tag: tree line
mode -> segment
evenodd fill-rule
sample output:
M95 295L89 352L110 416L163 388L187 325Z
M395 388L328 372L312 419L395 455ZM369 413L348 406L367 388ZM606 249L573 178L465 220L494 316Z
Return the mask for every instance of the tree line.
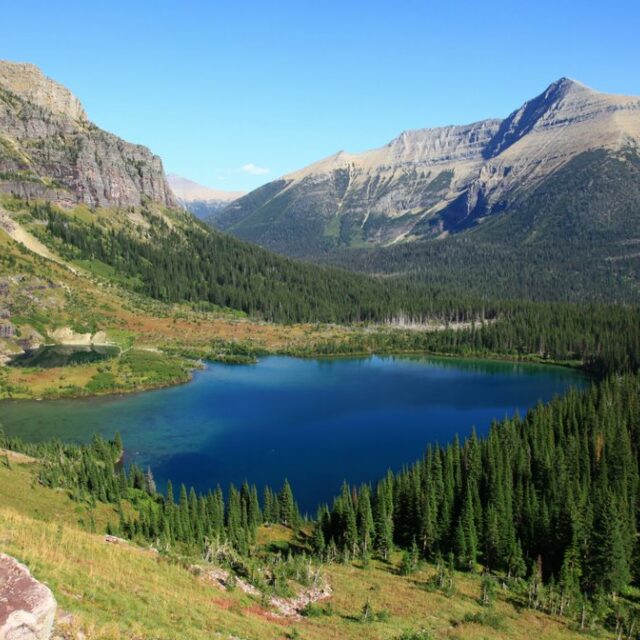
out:
M192 487L189 491L183 483L179 490L179 497L175 499L172 482L168 482L166 496L157 494L150 470L146 475L138 473L139 481L130 486L146 491L151 499L141 501L135 514L127 518L121 510L117 532L130 538L152 541L163 549L177 544L196 553L200 553L211 544L229 543L239 554L246 556L255 544L257 530L260 525L279 524L295 528L302 520L289 483L285 480L281 489L277 493L267 486L264 490L262 507L255 486L244 482L239 489L231 483L226 496L220 487L205 494L198 494Z
M286 478L279 492L267 486L263 491L261 505L256 487L244 482L239 489L232 484L225 495L219 486L205 494L198 494L193 487L189 488L181 483L176 496L170 479L165 494L159 492L151 468L144 470L134 463L127 465L123 463L124 445L119 434L109 441L96 434L89 444L64 443L58 440L36 443L26 442L19 438L6 436L0 425L0 448L23 453L38 458L37 479L42 486L66 489L73 500L109 503L117 505L118 521L109 524L108 533L117 533L129 538L151 542L162 548L178 545L185 553L199 554L213 540L228 543L240 554L247 554L256 540L256 531L261 524L281 524L295 529L302 519L290 485ZM133 509L123 509L124 502L128 502Z
M616 376L583 392L575 391L529 411L524 418L517 417L494 424L484 440L473 434L462 443L456 438L448 447L430 446L421 460L397 473L390 472L373 487L366 485L356 488L345 485L331 507L321 507L314 542L317 552L326 556L344 555L349 558L377 554L385 559L394 546L410 550L415 544L423 557L433 560L451 555L459 569L469 570L481 563L486 569L513 577L536 576L555 585L567 608L587 597L619 593L640 577L640 556L637 541L640 474L640 376Z
M325 341L295 352L302 355L345 355L351 353L425 352L461 356L506 356L518 359L533 359L543 361L572 362L590 372L602 376L613 372L636 371L640 368L640 310L635 307L606 305L520 302L502 306L498 314L499 318L471 322L462 327L446 320L442 329L430 331L390 329L362 332L346 339Z
M120 283L161 301L207 303L244 312L255 317L278 322L354 322L385 321L400 312L417 319L443 313L451 318L465 316L472 306L474 315L481 306L448 291L401 282L388 283L382 280L333 268L323 268L287 259L215 231L194 221L170 228L161 217L145 212L151 223L145 233L124 225L107 227L96 222L86 222L70 216L48 203L31 203L28 209L34 217L46 223L43 239L55 243L56 250L68 260L97 260L112 267L121 278Z

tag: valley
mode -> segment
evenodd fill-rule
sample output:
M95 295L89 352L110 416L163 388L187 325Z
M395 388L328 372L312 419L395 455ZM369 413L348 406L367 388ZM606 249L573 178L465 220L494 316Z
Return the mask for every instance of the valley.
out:
M177 175L165 176L161 158L94 125L74 93L29 64L0 61L0 549L26 565L57 599L55 640L291 639L368 638L375 640L574 638L633 638L639 623L638 505L640 498L640 324L638 254L639 99L601 93L563 77L505 119L405 132L383 148L355 155L343 152L247 192L210 190ZM271 170L248 162L239 168L264 176Z

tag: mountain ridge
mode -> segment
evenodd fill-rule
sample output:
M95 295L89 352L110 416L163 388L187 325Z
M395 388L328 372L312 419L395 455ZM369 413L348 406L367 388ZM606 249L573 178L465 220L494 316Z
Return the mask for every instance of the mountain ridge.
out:
M640 98L601 93L564 76L503 119L488 119L469 124L405 131L382 147L356 154L342 151L282 177L237 200L217 214L213 224L242 238L295 257L311 257L340 248L385 246L409 239L445 237L481 223L486 216L502 212L578 155L598 148L616 152L627 147L640 148Z

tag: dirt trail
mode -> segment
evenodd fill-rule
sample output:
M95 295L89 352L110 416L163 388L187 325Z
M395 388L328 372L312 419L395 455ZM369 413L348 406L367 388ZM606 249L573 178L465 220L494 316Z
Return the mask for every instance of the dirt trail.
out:
M0 229L4 230L13 240L23 245L28 249L44 258L51 260L66 267L73 273L77 273L77 271L68 265L60 258L54 254L39 240L26 230L18 223L10 217L8 213L0 207Z

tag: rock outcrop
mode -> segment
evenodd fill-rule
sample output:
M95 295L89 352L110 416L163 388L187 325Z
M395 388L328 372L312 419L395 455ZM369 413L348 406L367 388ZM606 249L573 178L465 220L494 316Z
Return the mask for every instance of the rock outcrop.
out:
M12 63L0 61L0 84L7 90L38 106L51 113L76 121L88 121L87 116L80 102L69 89L48 78L34 65L26 63Z
M271 249L295 256L313 256L342 247L389 245L405 238L447 235L468 228L487 216L504 210L515 200L534 189L581 153L596 150L616 151L629 148L640 149L640 98L603 94L563 77L503 120L487 120L465 126L454 126L405 132L384 147L358 154L342 152L263 186L230 204L213 219L215 226Z
M49 336L54 339L57 343L62 345L83 346L110 346L114 344L108 340L106 332L100 331L93 333L78 333L74 331L69 327L62 327L49 332Z
M50 590L44 585L31 576L29 569L10 556L0 553L0 640L48 640L51 636L56 610L56 602Z
M147 200L174 207L177 203L165 179L161 160L143 146L131 144L97 127L89 121L81 104L69 90L45 76L33 65L0 61L0 190L29 198L44 198L66 206L81 203L91 206L138 206Z

